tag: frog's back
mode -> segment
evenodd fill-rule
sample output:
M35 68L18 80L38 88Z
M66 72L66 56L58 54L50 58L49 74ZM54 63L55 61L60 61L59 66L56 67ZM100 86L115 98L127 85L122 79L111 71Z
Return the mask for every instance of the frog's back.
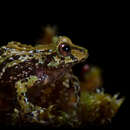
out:
M9 55L10 54L16 54L22 52L20 53L24 52L22 53L28 52L32 50L35 50L33 49L35 48L30 45L22 44L19 42L11 41L13 42L9 42L6 46L2 46L0 49L0 56L2 56L3 54L4 57Z
M1 60L4 58L10 57L15 55L19 55L26 54L33 50L35 50L33 49L35 48L30 45L22 44L19 42L9 42L6 46L2 46L0 49L0 60ZM1 63L3 61L0 62Z
M21 67L25 66L26 67L25 65L27 61L31 61L33 59L34 55L33 51L36 49L30 45L20 44L22 43L16 42L11 42L6 45L7 46L2 46L0 49L0 82L3 81L4 83L5 79L4 81L3 77L7 78L9 74L11 76L15 75L15 79L16 78L19 72L20 73L19 71L23 71L23 69L21 70L20 65ZM15 71L16 69L16 73ZM12 72L13 74L11 74ZM8 78L7 80L9 80Z

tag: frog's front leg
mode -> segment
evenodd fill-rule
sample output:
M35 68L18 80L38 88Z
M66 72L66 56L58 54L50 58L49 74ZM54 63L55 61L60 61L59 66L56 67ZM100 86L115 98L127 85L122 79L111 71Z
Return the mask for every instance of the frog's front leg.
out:
M76 98L76 106L78 106L80 101L80 84L79 80L76 76L71 73L67 73L64 78L63 85L68 88L71 87L75 88L74 89L74 91Z
M45 109L40 107L41 106L36 106L34 105L30 102L29 101L27 97L27 89L28 89L33 86L36 81L38 81L38 78L36 76L32 76L23 80L18 81L15 85L16 90L17 94L17 100L20 106L20 111L23 118L26 116L30 117L28 118L33 118L28 120L32 121L41 123L40 122L42 121L39 121L40 114L41 116L44 113Z
M75 75L71 75L71 84L74 89L75 95L76 95L77 103L76 105L78 106L80 102L80 84L79 80Z

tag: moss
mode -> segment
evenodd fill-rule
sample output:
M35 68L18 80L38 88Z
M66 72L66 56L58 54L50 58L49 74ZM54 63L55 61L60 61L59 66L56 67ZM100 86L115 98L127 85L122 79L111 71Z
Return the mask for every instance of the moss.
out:
M103 92L96 93L92 92L82 92L81 95L81 100L80 98L81 102L81 120L83 124L92 123L92 124L103 125L108 123L111 122L112 119L115 115L119 109L122 104L124 100L124 98L118 99L117 100L118 96L117 94L113 96L110 95Z

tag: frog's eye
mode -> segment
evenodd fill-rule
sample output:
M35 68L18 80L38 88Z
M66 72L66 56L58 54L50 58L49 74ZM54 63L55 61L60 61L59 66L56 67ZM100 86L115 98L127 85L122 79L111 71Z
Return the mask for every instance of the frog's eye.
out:
M66 43L63 43L59 45L59 52L64 56L68 56L69 55L71 51L71 47Z

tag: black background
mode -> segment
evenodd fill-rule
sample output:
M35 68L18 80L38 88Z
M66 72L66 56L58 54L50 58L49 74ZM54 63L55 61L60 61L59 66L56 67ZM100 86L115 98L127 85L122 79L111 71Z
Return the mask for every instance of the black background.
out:
M74 11L71 16L71 20L68 16L68 12L64 17L64 15L52 14L53 16L58 15L53 18L57 20L56 22L61 24L49 24L52 25L56 25L58 28L59 35L65 35L71 38L73 42L79 45L83 46L87 48L89 52L89 57L86 63L99 66L103 70L104 86L107 92L113 94L119 92L121 93L121 98L122 96L126 97L126 101L122 106L117 115L113 120L113 122L110 127L112 128L123 127L128 127L128 103L129 85L126 84L128 76L125 74L128 73L128 69L126 66L126 56L127 49L125 48L128 43L126 40L128 28L127 28L125 16L116 10L115 12L106 12L102 11L97 13L96 10L88 15L86 10L82 16L77 17L77 13L75 20L73 17ZM42 18L42 14L39 16L33 16L33 13L31 19L29 14L25 19L22 15L18 15L21 19L17 19L17 14L16 17L7 17L6 15L7 20L3 21L4 18L1 19L0 28L0 46L7 44L7 42L13 40L28 44L33 43L38 39L41 33L41 27L47 25L45 22L47 18L44 17L45 11ZM53 21L49 19L48 24ZM81 68L80 64L77 68ZM66 9L68 8L63 8Z

